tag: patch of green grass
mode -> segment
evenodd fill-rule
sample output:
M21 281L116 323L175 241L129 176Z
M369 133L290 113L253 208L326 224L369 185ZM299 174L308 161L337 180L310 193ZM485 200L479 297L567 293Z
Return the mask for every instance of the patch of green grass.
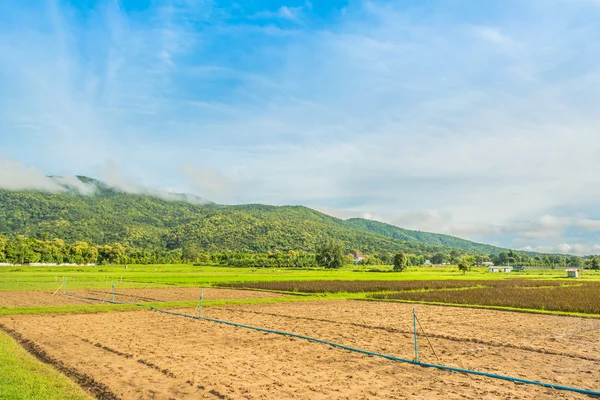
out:
M517 278L526 279L567 279L564 269L529 270L511 274L489 273L483 268L476 268L464 275L454 266L434 267L410 267L405 271L400 273L392 272L392 267L378 266L374 272L370 266L347 266L338 270L316 269L239 268L212 266L170 265L129 265L127 269L123 266L71 267L0 267L0 290L55 290L61 285L63 276L67 276L67 285L68 289L93 288L109 288L113 280L119 288L184 286L209 286L223 283L318 280L497 280ZM600 271L585 271L584 278L578 280L600 280Z
M30 355L4 332L0 332L0 399L7 400L36 400L40 399L49 400L78 400L91 399L81 388L50 366L42 363Z

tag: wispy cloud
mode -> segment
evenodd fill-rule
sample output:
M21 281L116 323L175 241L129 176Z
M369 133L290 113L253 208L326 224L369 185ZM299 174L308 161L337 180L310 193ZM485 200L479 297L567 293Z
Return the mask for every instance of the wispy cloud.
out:
M93 12L60 2L40 11L24 3L0 6L0 66L3 88L0 99L0 146L8 157L55 175L92 174L112 159L125 176L139 177L146 187L174 187L199 194L212 192L236 202L298 203L330 210L339 215L368 215L415 229L432 230L514 247L578 244L593 252L599 216L589 205L600 201L600 190L595 172L600 168L597 110L600 76L597 20L600 10L595 4L508 0L482 4L355 2L340 7L291 3L261 8L249 3L222 9L208 2L158 2L149 8L128 10L123 3L99 1ZM206 181L190 179L190 166L202 166Z
M473 32L479 37L486 40L500 44L510 44L514 41L511 38L503 34L497 29L490 27L481 26L479 27L474 27Z

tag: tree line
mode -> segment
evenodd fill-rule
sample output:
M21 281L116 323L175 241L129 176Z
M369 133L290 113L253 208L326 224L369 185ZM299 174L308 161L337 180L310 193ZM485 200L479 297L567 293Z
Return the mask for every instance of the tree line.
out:
M317 267L338 268L346 264L355 264L354 252L350 252L341 242L333 240L323 241L314 252L299 250L277 250L258 253L225 251L221 252L207 252L194 245L188 245L171 249L150 249L138 248L117 242L109 244L97 245L82 241L68 243L59 238L49 239L33 238L20 235L10 238L0 234L0 263L23 264L39 263L54 264L165 264L188 263L225 265L239 267L266 268L270 267L285 268L308 268ZM446 253L416 254L402 251L365 254L357 264L362 265L394 265L396 270L402 270L408 266L422 266L428 261L432 264L451 264L466 268L491 262L495 265L503 265L541 267L585 267L593 269L600 269L600 258L594 256L583 258L575 256L553 255L540 255L533 257L512 250L496 255L472 254L454 249Z

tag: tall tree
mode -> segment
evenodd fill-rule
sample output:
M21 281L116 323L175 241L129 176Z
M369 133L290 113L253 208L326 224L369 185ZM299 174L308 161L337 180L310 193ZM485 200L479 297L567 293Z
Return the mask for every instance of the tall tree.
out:
M334 268L336 269L342 267L344 263L344 253L342 245L338 242L332 240L328 240L317 248L316 260L318 264L326 268Z
M442 253L435 253L431 258L431 262L434 264L443 264L445 260L445 255Z
M468 270L469 271L472 266L476 263L476 258L473 256L464 256L459 260L458 267L459 271L462 271L464 276Z
M408 261L406 254L403 252L401 252L394 255L393 267L394 271L399 272L403 271L406 269Z

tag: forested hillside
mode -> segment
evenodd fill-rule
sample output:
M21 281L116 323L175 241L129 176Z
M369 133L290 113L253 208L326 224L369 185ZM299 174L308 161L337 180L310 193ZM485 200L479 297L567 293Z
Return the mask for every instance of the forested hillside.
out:
M406 241L416 241L424 244L435 245L457 248L471 252L491 254L498 254L506 250L504 249L490 245L478 243L448 235L431 233L404 229L396 226L377 221L358 218L353 218L346 221L355 227L377 233L390 238Z
M191 248L207 252L233 251L238 252L257 252L298 250L312 252L318 244L328 238L342 242L347 251L356 250L367 253L397 252L401 250L414 254L448 253L453 248L484 254L499 253L501 249L447 236L406 230L378 222L356 219L344 221L302 206L277 206L255 205L225 206L213 204L192 204L182 201L167 201L152 196L122 193L111 189L99 182L81 177L82 181L95 184L98 188L93 195L82 195L75 191L60 193L0 191L0 233L10 237L21 235L46 239L59 238L69 243L83 241L97 245L120 243L131 248L151 250L167 250Z

